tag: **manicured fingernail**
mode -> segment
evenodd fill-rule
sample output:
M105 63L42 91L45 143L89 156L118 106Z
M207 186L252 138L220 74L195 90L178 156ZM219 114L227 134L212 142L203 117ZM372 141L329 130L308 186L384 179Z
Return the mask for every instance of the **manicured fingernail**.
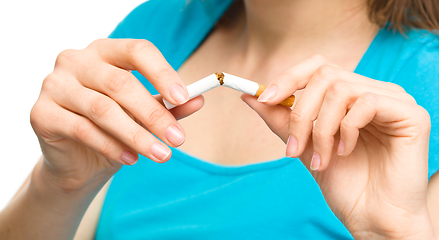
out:
M164 144L159 143L155 143L151 146L150 150L151 154L158 160L163 162L164 161L166 160L171 153L171 150L163 145Z
M266 102L271 99L275 97L278 91L276 86L270 86L259 96L258 101L261 102Z
M185 136L184 135L180 129L173 125L169 127L168 128L165 133L165 137L166 137L168 141L176 146L180 146L185 140Z
M138 155L133 153L129 151L124 151L121 156L121 160L128 165L132 165L136 163L138 159Z
M297 151L297 139L295 137L291 136L289 136L287 143L286 155L287 157L291 157L295 155Z
M337 151L337 154L340 156L342 156L345 150L345 147L343 141L340 140Z
M314 171L318 169L320 167L321 161L319 154L318 154L314 152L312 156L310 167L310 169Z
M178 84L174 84L170 89L170 94L173 99L179 104L183 104L188 101L189 95L188 97L188 93L183 89L183 87Z

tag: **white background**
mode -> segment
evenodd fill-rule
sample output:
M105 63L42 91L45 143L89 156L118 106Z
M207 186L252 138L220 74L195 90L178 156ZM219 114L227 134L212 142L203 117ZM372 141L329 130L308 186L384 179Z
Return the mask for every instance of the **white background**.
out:
M85 47L92 41L96 39L106 37L129 12L146 0L77 0L73 1L33 0L16 1L12 0L1 0L0 5L0 135L0 209L3 209L30 172L41 154L38 142L29 122L29 113L39 94L41 84L45 76L51 72L58 53L65 49L80 49Z

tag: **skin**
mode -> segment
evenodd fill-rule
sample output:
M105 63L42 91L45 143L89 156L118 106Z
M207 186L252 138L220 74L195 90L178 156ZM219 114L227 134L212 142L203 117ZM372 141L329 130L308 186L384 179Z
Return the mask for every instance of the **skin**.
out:
M44 156L36 166L29 179L0 215L0 238L5 239L72 239L77 231L77 239L92 239L94 228L78 227L85 213L83 226L96 223L105 190L91 203L103 186L123 164L133 164L136 160L127 158L127 151L135 155L139 153L159 162L167 161L170 156L151 147L160 143L146 129L152 132L170 146L179 146L186 140L181 149L212 162L236 165L259 162L287 155L301 158L306 166L311 167L311 156L318 153L320 161L314 160L313 175L320 186L329 206L356 238L391 239L399 238L434 239L433 225L430 216L435 209L427 206L427 198L436 192L427 183L429 117L425 110L420 107L398 86L369 79L352 73L379 28L368 21L364 1L326 1L246 0L246 11L238 15L234 26L218 27L176 73L171 69L156 48L144 40L98 40L85 49L64 51L57 59L55 69L44 82L41 94L31 113L31 122L40 141ZM162 96L175 105L185 103L185 85L217 71L229 72L277 88L275 96L261 96L259 100L247 95L238 96L236 92L223 89L205 94L205 106L196 114L179 122L175 121L198 111L203 103L202 96L168 112L159 102ZM137 69L152 82L161 95L151 96L127 70ZM294 92L298 98L293 110L275 104ZM344 146L341 156L337 155L340 133ZM177 95L175 89L182 86L183 92ZM235 117L228 119L222 118L226 113Z

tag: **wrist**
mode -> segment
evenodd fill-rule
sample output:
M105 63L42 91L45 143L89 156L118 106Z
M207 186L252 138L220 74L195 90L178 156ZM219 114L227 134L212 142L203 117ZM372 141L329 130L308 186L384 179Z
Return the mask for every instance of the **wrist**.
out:
M385 224L377 225L376 223L380 221L374 222L373 226L351 232L352 236L356 239L366 239L389 240L406 240L417 239L438 239L435 234L433 226L429 216L428 212L418 215L394 218L398 220L396 221L389 220Z
M434 233L435 232L428 231L428 230L425 232L420 232L406 235L402 233L397 233L387 234L389 233L383 234L385 233L369 232L365 231L360 233L360 232L355 233L357 234L352 234L355 240L361 239L368 240L368 239L381 240L415 240L419 239L428 240L436 240L438 239Z
M69 195L69 197L77 196L79 197L89 195L95 195L104 186L107 181L111 178L112 174L95 176L90 180L78 178L78 176L70 177L75 174L67 173L60 173L52 169L46 161L42 158L36 165L31 175L31 179L30 183L35 190L43 193L48 194Z

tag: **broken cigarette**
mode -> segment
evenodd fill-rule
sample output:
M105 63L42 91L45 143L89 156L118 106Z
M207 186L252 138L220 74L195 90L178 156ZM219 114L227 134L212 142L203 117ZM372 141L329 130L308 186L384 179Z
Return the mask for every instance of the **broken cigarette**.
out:
M187 88L189 95L189 100L194 98L206 92L219 86L223 86L257 97L259 97L267 87L261 84L242 78L229 74L220 72L208 76L202 79L187 86ZM292 107L296 96L292 95L280 103L280 104L288 107ZM168 100L162 99L167 109L171 109L176 106L172 104L167 101Z

